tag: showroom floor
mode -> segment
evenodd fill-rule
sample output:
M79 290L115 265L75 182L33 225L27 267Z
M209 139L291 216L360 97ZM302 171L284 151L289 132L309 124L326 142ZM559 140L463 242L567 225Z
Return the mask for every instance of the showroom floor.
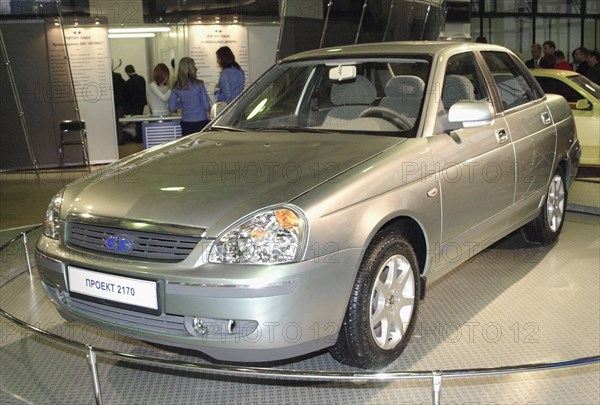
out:
M498 367L561 361L598 355L600 350L600 182L595 178L579 179L570 190L570 207L559 242L551 247L524 247L517 236L509 237L468 261L451 274L428 286L427 298L422 303L415 333L403 355L385 372L449 370ZM432 404L431 380L414 380L360 383L348 381L324 382L290 381L183 371L165 367L138 365L99 356L99 381L104 403L119 404L178 403L321 404ZM19 327L2 317L0 321L0 404L87 404L94 403L92 379L84 352L60 345ZM21 241L1 251L0 307L25 322L75 341L114 351L203 364L208 363L190 351L172 350L78 324L64 322L43 294L33 266L33 280L28 277ZM496 376L444 379L441 392L442 404L600 404L600 368L596 363L583 367ZM45 173L40 182L23 174L0 174L0 242L4 242L31 225L41 222L48 200L63 184L82 174L70 169L58 175ZM340 373L361 371L338 364L327 352L277 367L284 370L323 371ZM39 230L29 234L30 251Z

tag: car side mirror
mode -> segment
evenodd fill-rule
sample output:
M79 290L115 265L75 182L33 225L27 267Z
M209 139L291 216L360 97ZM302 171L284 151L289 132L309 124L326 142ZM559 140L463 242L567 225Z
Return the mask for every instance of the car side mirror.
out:
M451 106L448 113L448 121L452 123L461 123L463 127L478 127L490 124L494 117L494 113L491 103L484 101L458 101Z
M575 108L577 110L590 110L591 108L591 103L586 99L581 99L577 101Z
M227 105L227 103L220 101L222 102L217 102L212 105L210 112L210 116L211 120L218 116L225 108Z

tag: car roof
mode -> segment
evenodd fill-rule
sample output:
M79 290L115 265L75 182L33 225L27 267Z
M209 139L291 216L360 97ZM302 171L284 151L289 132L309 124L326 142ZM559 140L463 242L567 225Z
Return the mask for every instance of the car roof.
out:
M283 61L287 62L299 60L343 57L380 56L384 55L389 56L405 54L418 55L418 54L429 55L441 54L439 56L472 50L508 51L508 49L497 45L466 42L432 41L403 41L401 42L386 42L352 45L347 45L311 50L286 57Z

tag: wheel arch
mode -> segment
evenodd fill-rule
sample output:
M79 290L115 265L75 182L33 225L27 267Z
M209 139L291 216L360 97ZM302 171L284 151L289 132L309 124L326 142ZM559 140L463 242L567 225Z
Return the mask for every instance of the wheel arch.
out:
M408 239L415 251L417 259L421 279L419 296L421 300L425 297L426 283L425 269L427 268L428 244L425 230L419 222L410 216L402 215L388 220L379 227L371 236L368 243L370 244L375 236L380 232L390 230L398 232Z
M560 167L563 171L565 178L564 177L565 185L565 192L567 192L568 187L570 184L570 179L575 176L573 176L572 170L571 166L567 157L563 157L558 163L558 167Z

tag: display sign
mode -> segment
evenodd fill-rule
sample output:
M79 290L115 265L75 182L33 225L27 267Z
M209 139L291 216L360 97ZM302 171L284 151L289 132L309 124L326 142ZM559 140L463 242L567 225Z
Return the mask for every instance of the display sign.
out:
M189 27L189 47L190 57L194 59L198 71L196 76L204 82L210 97L214 99L214 91L219 79L220 69L217 63L216 56L216 51L223 46L227 46L231 48L238 62L245 73L246 86L249 82L248 39L248 32L246 28L240 25L195 25Z
M70 266L68 267L69 287L70 291L87 296L116 302L141 307L157 310L158 308L157 287L156 282L106 274Z

